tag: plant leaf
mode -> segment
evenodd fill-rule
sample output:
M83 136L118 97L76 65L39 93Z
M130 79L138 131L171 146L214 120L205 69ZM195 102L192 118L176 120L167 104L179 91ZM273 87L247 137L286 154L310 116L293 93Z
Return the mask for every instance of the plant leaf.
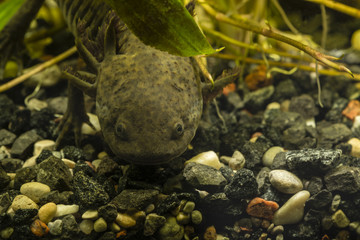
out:
M6 0L0 3L0 32L6 24L7 24L11 17L15 14L22 4L23 4L24 0Z
M137 37L146 44L161 50L166 51L172 54L188 57L203 54L211 54L216 52L208 42L196 23L193 18L182 4L180 0L105 0L117 13Z

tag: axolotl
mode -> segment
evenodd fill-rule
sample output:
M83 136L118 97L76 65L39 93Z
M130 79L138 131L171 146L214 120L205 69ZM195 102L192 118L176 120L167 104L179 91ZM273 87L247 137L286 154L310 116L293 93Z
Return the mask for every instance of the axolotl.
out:
M64 118L63 128L70 125L78 126L77 122L87 120L83 107L82 92L94 97L96 101L96 110L104 139L114 154L120 158L134 164L147 165L154 165L164 163L182 154L187 148L194 136L199 124L202 113L203 104L202 87L198 71L194 65L191 58L176 56L143 44L127 27L109 6L102 1L96 0L56 0L63 14L69 28L75 37L75 42L79 53L88 66L90 73L83 73L68 70L65 74L70 81L68 111Z

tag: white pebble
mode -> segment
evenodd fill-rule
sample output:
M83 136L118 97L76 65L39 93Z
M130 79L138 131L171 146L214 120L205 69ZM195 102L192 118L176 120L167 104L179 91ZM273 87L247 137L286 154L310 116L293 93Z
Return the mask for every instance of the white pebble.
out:
M185 165L191 162L193 162L209 166L214 167L214 168L219 170L221 167L222 166L217 155L214 151L207 151L209 152L204 152L199 154L195 156L189 160L185 162Z
M305 190L304 190L297 193L290 198L280 209L276 211L274 215L273 222L276 225L295 224L301 221L303 217L304 213L304 211L305 203L310 196L309 192Z
M52 220L56 213L57 209L57 205L55 203L51 202L49 202L41 207L38 212L39 219L43 222L47 224L48 223Z
M45 184L38 182L29 182L24 184L23 184L20 189L20 192L24 195L25 195L31 199L36 203L38 203L39 202L41 197L50 192L50 187Z
M52 151L55 150L55 142L52 140L44 139L39 141L34 144L34 150L33 154L34 156L38 156L41 152L41 151L45 149L48 150Z
M88 210L83 213L82 218L82 219L93 220L97 219L99 217L98 212L97 210L91 210L93 209L89 210Z
M92 230L94 230L94 222L91 220L83 220L79 225L80 230L85 234L87 235L91 234Z
M228 164L230 168L234 170L238 170L243 168L245 164L245 158L243 154L239 151L235 150L233 154L231 159L230 160Z
M314 117L308 119L307 118L305 122L306 126L316 128L316 122Z
M268 104L266 108L266 110L275 109L280 109L280 103L276 102L272 102Z
M12 210L15 212L20 209L39 209L38 205L32 200L28 197L24 195L17 195L14 199L11 206Z
M48 106L47 102L39 100L40 99L35 98L31 98L28 102L27 104L27 108L30 110L35 111L33 110L37 111L41 110L47 107L48 107Z
M356 157L360 157L360 139L356 138L352 138L348 141L348 145L349 144L352 146L350 155Z
M56 211L55 217L65 216L65 215L77 213L79 210L79 206L75 204L71 205L58 204L57 207L57 213Z
M65 164L66 165L71 169L73 169L75 167L76 163L73 161L68 159L62 158L62 160Z
M272 167L271 166L275 157L277 153L282 152L284 152L284 149L282 147L278 146L274 146L270 148L269 148L264 154L262 158L262 162L264 166L268 167Z
M26 160L25 161L23 165L22 164L22 168L29 167L36 165L36 160L37 156L33 156L31 157Z
M88 113L87 114L89 118L90 123L95 127L95 131L92 127L85 123L84 122L81 129L81 133L85 135L94 135L98 132L102 130L101 129L98 117L94 114Z
M298 192L303 189L303 185L301 180L294 174L285 170L271 170L269 174L269 178L271 185L279 191L283 193L289 194L293 194Z

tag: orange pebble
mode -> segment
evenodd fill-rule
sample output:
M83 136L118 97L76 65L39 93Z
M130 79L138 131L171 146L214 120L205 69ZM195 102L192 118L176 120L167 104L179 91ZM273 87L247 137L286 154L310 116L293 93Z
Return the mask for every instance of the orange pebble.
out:
M116 234L116 238L126 237L125 236L127 235L127 231L125 230L123 230L121 231Z
M231 83L227 85L223 88L223 94L227 96L230 92L234 92L236 90L236 86L235 83Z
M215 240L217 239L217 235L216 230L214 226L209 226L211 227L208 227L205 231L203 239L206 240Z
M249 90L252 91L256 90L263 87L268 86L272 84L272 79L271 75L269 78L267 75L267 70L265 65L259 65L256 69L245 77L245 82Z
M43 222L38 219L31 224L30 228L33 234L39 237L41 237L45 235L49 232L49 229L47 225Z
M250 201L250 202L247 207L246 212L251 216L272 220L274 213L279 207L279 205L275 202L271 201L267 201L261 198L257 197Z
M359 115L360 115L360 102L357 100L351 100L348 104L346 108L342 111L342 114L351 120L354 120L355 117Z

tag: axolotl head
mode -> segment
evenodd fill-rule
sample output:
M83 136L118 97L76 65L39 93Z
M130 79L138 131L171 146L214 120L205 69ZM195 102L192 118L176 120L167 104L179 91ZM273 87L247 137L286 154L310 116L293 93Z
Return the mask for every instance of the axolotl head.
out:
M152 165L164 163L182 154L185 150L194 136L200 120L202 109L202 99L199 79L189 59L170 55L156 50L148 52L147 51L136 54L115 55L105 59L101 64L98 78L97 95L96 93L97 112L105 141L117 156L131 163L145 165Z

